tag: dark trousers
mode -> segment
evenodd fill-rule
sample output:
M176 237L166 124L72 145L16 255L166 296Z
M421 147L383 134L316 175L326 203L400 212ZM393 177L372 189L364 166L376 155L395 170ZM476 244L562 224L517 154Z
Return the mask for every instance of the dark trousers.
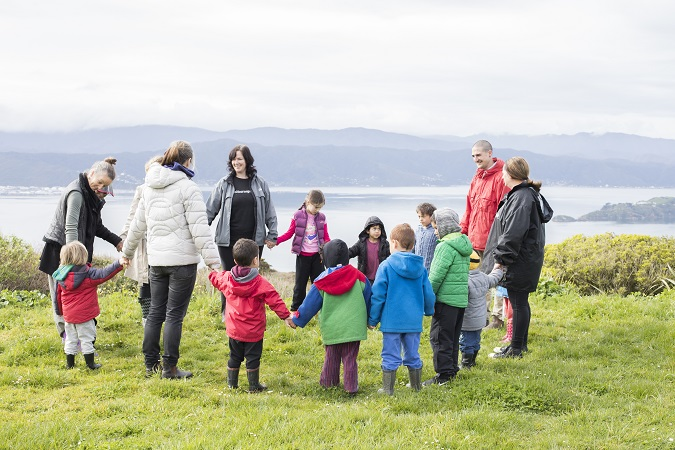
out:
M453 378L459 370L458 358L459 352L459 341L464 313L464 308L460 308L448 305L440 302L436 302L434 314L432 318L430 330L430 341L433 352L433 360L435 372L443 378Z
M145 359L146 367L152 367L160 360L160 335L164 323L164 334L163 338L164 350L163 360L165 369L176 366L179 358L179 349L181 338L183 320L187 311L195 283L197 272L197 264L180 266L150 266L149 278L152 297L144 333L143 348Z
M357 358L361 341L353 341L344 343L328 345L325 346L325 358L324 363L320 377L320 386L327 387L338 386L340 378L340 365L342 361L344 368L344 390L350 393L354 393L358 391L358 371Z
M511 304L513 313L512 317L513 323L513 334L511 342L511 348L518 350L522 350L527 347L529 328L531 317L531 311L529 301L529 293L517 291L509 290L509 300Z
M255 342L243 342L229 337L229 342L230 356L228 362L228 368L233 369L239 369L242 362L246 359L246 370L255 370L259 368L263 347L263 340Z
M232 269L236 264L234 260L232 250L232 246L227 247L223 246L217 246L223 270L228 271ZM221 314L225 309L226 299L223 293L221 291ZM263 252L264 246L259 246L259 258L261 258Z
M296 260L295 283L292 302L290 310L296 312L305 299L307 290L307 282L309 281L313 282L325 269L319 253L316 253L310 256L297 255Z

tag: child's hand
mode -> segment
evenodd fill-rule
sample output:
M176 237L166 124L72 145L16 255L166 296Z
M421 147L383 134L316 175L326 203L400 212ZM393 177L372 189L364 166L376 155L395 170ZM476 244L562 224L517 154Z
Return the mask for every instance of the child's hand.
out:
M269 250L276 246L276 243L270 240L266 240L265 243Z
M369 325L367 326L369 330L375 330L376 328L376 326L371 326Z
M119 262L120 265L126 268L127 267L130 265L130 260L127 258L123 256L124 257L120 257Z
M295 330L296 326L292 320L292 317L290 316L286 318L284 321L288 327L289 327Z

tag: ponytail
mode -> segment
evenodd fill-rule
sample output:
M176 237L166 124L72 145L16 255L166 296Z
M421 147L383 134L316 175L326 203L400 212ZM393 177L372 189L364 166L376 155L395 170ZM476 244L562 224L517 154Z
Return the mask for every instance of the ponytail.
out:
M169 166L176 162L182 165L190 159L193 158L193 151L191 146L187 141L173 141L160 159L159 158L159 163L164 166Z

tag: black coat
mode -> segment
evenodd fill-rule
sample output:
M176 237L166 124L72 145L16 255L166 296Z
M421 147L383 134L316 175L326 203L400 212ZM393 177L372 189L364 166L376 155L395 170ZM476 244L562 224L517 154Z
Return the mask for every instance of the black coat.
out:
M358 270L365 274L367 269L367 249L368 229L374 225L379 225L382 231L381 232L380 241L378 251L378 258L380 263L384 261L391 253L389 244L384 226L381 220L376 216L372 216L367 219L364 228L359 235L359 239L349 250L349 258L357 257L358 255L357 266Z
M481 268L484 272L489 273L496 262L501 264L507 268L505 278L500 284L508 290L524 292L535 292L543 264L545 240L545 223L549 221L553 212L537 191L528 186L527 182L523 182L512 189L500 203L498 210L488 236L484 257Z

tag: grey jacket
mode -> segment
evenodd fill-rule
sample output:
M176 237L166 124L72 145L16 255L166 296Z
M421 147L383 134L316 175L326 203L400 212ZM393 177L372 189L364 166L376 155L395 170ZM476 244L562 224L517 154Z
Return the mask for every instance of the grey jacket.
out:
M489 274L485 274L478 269L470 270L468 279L469 291L468 307L465 309L461 331L474 331L482 329L485 326L487 317L486 300L486 296L490 288L496 287L499 281L503 276L503 271L500 269L495 269Z
M217 224L215 234L215 243L219 246L230 247L230 223L232 200L234 193L234 185L232 181L232 173L220 180L214 188L206 203L208 224L210 225L220 212L220 218ZM278 236L277 225L277 218L274 206L272 202L269 188L264 179L254 174L251 180L251 189L256 197L255 208L255 241L258 246L264 246L266 239L275 242Z

